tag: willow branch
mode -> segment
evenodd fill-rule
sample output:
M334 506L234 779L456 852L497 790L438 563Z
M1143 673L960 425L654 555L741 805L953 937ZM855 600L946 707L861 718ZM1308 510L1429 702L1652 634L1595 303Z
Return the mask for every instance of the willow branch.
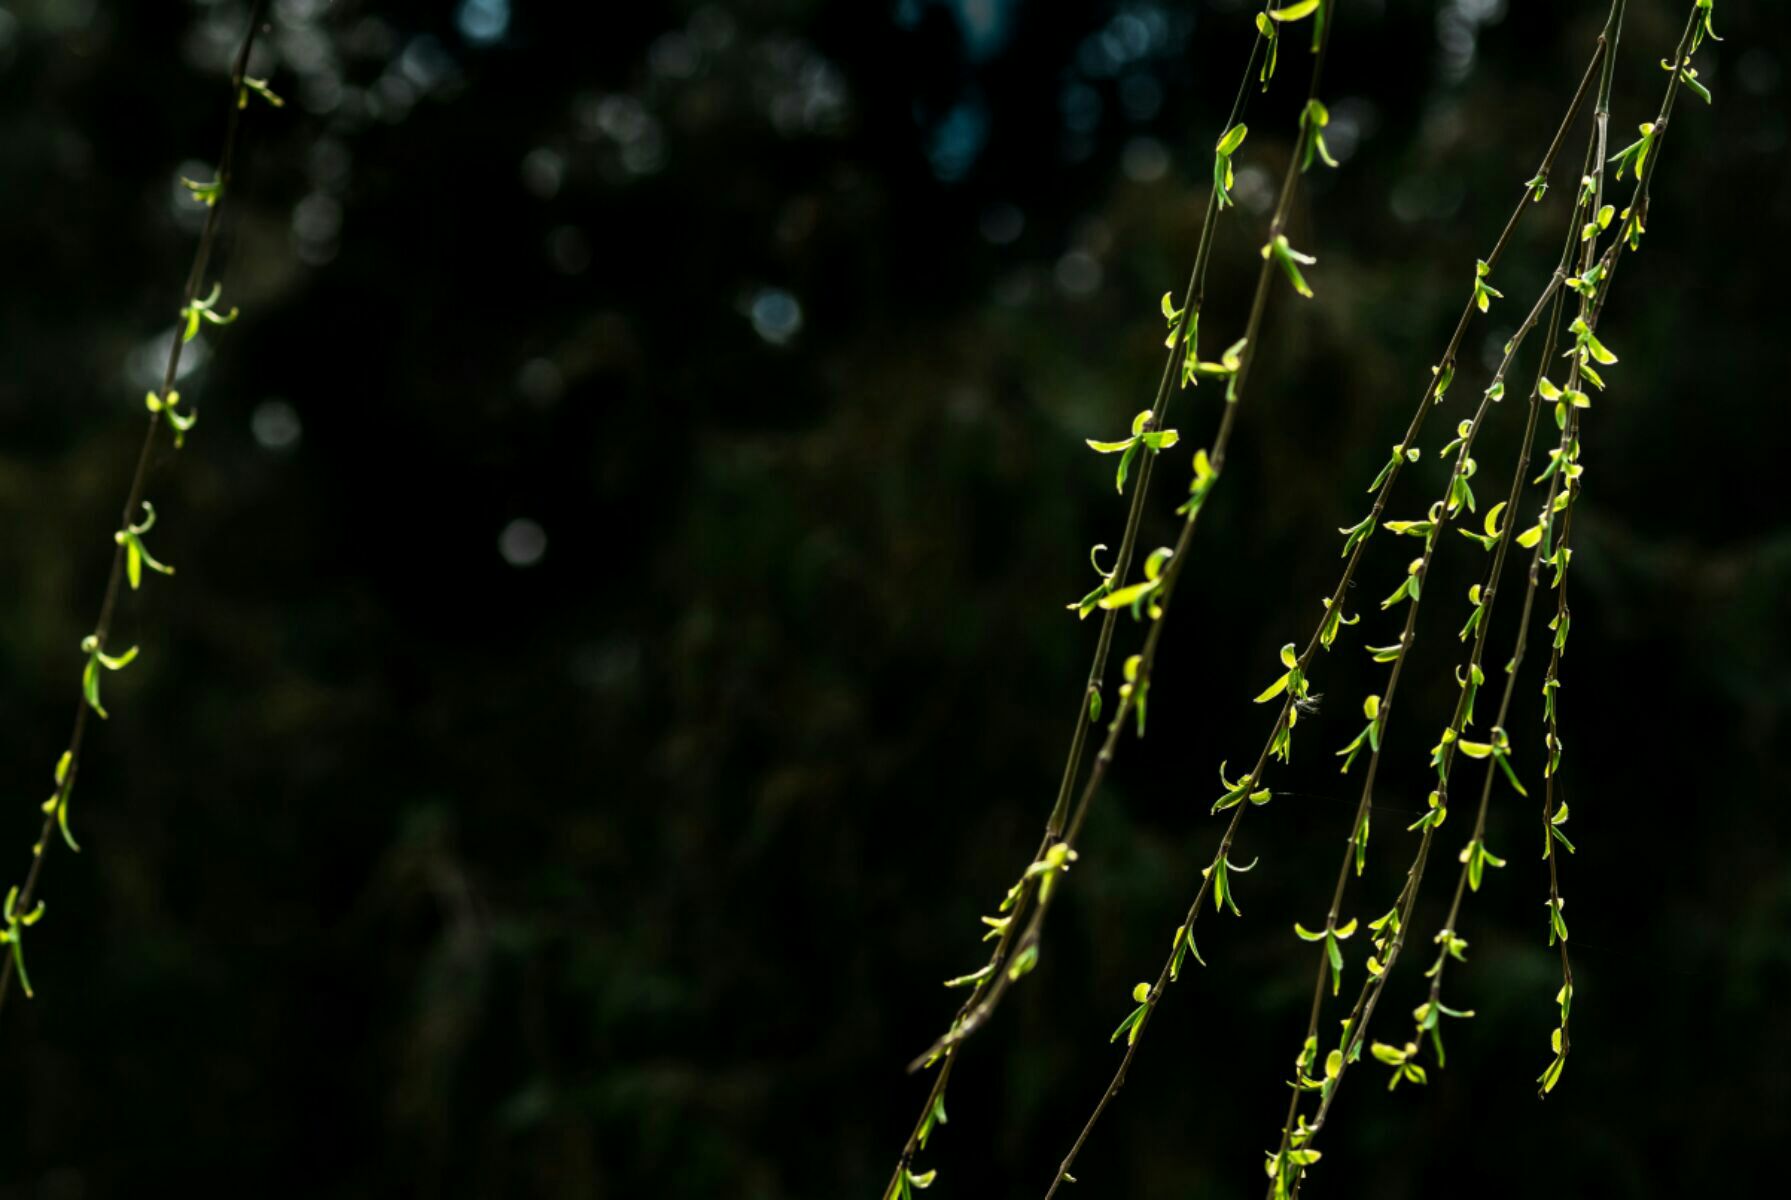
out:
M1366 979L1346 1023L1341 1069L1325 1088L1316 1114L1309 1126L1304 1144L1309 1147L1326 1122L1347 1068L1358 1059L1377 1005L1409 933L1411 912L1417 897L1437 825L1427 826L1394 907L1399 916L1383 969ZM1595 264L1602 269L1602 285L1583 319L1594 325L1609 294L1610 279L1628 241L1627 225ZM1638 180L1629 212L1638 218L1645 213L1651 180L1659 159L1658 141ZM1599 121L1594 131L1595 159L1591 173L1596 198L1604 160L1604 121ZM1674 64L1685 64L1702 5L1696 3L1675 55ZM1680 82L1680 71L1674 70L1656 127L1657 136L1662 132ZM1451 936L1459 913L1461 886L1459 881L1454 905L1439 937ZM1532 604L1540 563L1534 560L1525 600L1526 619ZM1430 1002L1419 1012L1435 1011L1441 973L1440 965L1434 972ZM1521 657L1528 620L1524 621L1514 646L1514 660ZM1476 823L1476 841L1484 835L1485 788L1481 811ZM1608 110L1609 83L1602 87L1601 108ZM1447 949L1439 956L1439 963L1447 961ZM1515 660L1508 675L1517 674ZM1552 498L1544 510L1554 507Z
M230 103L214 191L182 293L182 311L190 309L199 299L231 183L246 93L245 84L248 61L266 9L266 0L255 0L245 34L234 61L230 78ZM59 770L57 788L32 851L32 861L12 907L18 914L31 909L61 809L66 805L80 768L91 707L84 693L77 704L72 730ZM130 528L139 511L163 411L152 406L125 499L120 528ZM127 545L119 539L114 552L90 646L97 652L106 651L125 573ZM161 397L173 392L185 340L176 330L163 374ZM0 964L0 1006L4 1006L15 971L16 953Z
M1174 966L1181 958L1184 938L1190 948L1198 918L1212 889L1214 869L1227 860L1248 804L1238 804L1176 937L1175 944L1145 1002L1135 1031L1112 1079L1060 1169L1057 1183L1068 1173L1089 1135L1121 1088L1142 1040L1144 1030L1175 976ZM1378 524L1406 459L1404 451L1416 442L1431 408L1453 372L1463 338L1477 308L1475 295L1470 293L1443 356L1422 393L1405 435L1379 482L1369 516L1363 525L1371 530ZM1486 259L1489 269L1498 265L1535 191L1549 180L1569 129L1589 92L1598 57L1596 53L1562 122ZM1311 665L1324 641L1325 630L1352 584L1367 541L1362 537L1349 546L1347 564L1304 651L1298 656L1297 669L1309 678ZM1238 789L1252 792L1260 784L1276 740L1296 717L1295 699L1290 693L1277 716L1259 758ZM1146 682L1163 619L1159 617L1146 644L1137 678ZM1085 809L1099 783L1105 759L1099 758L1080 807ZM1109 728L1105 751L1117 743L1124 716L1122 711ZM1180 543L1170 566L1176 571L1184 560ZM1199 509L1194 510L1183 532L1184 544ZM1222 462L1221 453L1212 456L1215 468ZM1268 275L1266 268L1258 289L1261 293ZM1401 642L1409 645L1409 632ZM1229 429L1222 426L1221 440Z
M885 1194L893 1194L934 1126L959 1045L990 1019L1010 981L1005 967L1037 891L1037 877L1029 874L1021 879L1008 920L999 931L989 960L978 973L971 992L955 1015L949 1032L907 1067L911 1073L944 1058L902 1150ZM1090 708L1102 691L1120 610L1104 610L1089 673L1079 701L1071 741L1058 792L1032 862L1038 862L1061 838L1075 782L1080 776L1091 726ZM1188 339L1204 306L1206 280L1216 228L1223 211L1216 188L1210 195L1202 218L1194 262L1184 293L1182 309L1187 316L1175 330L1151 410L1149 428L1161 430L1180 364L1189 352ZM1133 559L1156 455L1142 455L1112 576L1123 579ZM1247 108L1251 79L1265 40L1259 32L1254 41L1224 126L1228 130L1240 122Z

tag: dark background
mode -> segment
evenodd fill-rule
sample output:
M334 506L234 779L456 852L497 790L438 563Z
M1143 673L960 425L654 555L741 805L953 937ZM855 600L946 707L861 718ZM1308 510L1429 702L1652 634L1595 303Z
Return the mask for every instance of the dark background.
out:
M0 1195L62 1197L243 1190L275 1195L878 1196L926 1087L901 1069L951 1015L939 981L981 963L977 923L1028 858L1053 791L1094 631L1062 610L1091 585L1086 548L1120 532L1111 462L1084 449L1147 406L1162 359L1158 296L1186 278L1220 123L1252 35L1243 1L878 0L673 5L280 1L257 65L289 104L252 107L218 268L240 323L205 334L180 387L204 414L183 452L157 457L153 550L180 571L126 597L117 631L143 658L105 683L113 718L95 731L72 810L84 853L54 847L28 949L37 999L10 998L0 1033ZM1307 1195L1689 1196L1770 1178L1791 1105L1786 622L1791 546L1782 508L1787 23L1765 0L1723 0L1700 67L1718 105L1683 100L1664 153L1645 251L1624 265L1602 332L1623 360L1589 415L1562 726L1577 855L1562 864L1579 982L1572 1062L1547 1103L1533 1095L1555 1018L1534 805L1497 793L1490 844L1511 861L1466 908L1471 953L1445 995L1480 1016L1452 1029L1449 1069L1388 1096L1370 1062L1344 1092ZM931 1196L1038 1196L1110 1071L1131 984L1154 973L1215 840L1216 766L1255 753L1269 718L1249 702L1335 580L1337 538L1416 400L1482 255L1540 154L1603 19L1598 1L1343 0L1326 87L1342 170L1308 176L1291 233L1318 258L1312 303L1277 288L1230 465L1183 578L1142 745L1128 738L1032 976L958 1066ZM9 0L0 5L0 698L9 876L23 870L63 736L127 478L197 227L179 175L204 177L221 137L225 72L247 5ZM1288 929L1321 916L1356 790L1334 767L1396 616L1378 611L1416 543L1371 542L1357 626L1319 667L1328 702L1242 839L1241 920L1204 919L1205 969L1170 992L1124 1094L1080 1161L1078 1195L1253 1195L1304 1022L1312 953ZM1384 765L1372 864L1349 909L1370 918L1396 891L1448 703L1471 546L1445 546ZM1307 65L1296 35L1252 127L1213 269L1208 344L1236 337ZM1567 186L1531 214L1495 280L1509 297L1470 333L1463 374L1388 515L1418 517L1445 475L1435 454L1549 268ZM1631 0L1612 123L1615 146L1654 113L1685 2ZM1445 827L1415 934L1375 1029L1401 1038L1468 816ZM1218 392L1181 393L1144 543L1170 541L1190 447L1210 440ZM1521 408L1505 404L1481 442L1481 497L1506 489ZM1523 683L1512 724L1519 764L1538 783L1536 687ZM1488 661L1502 661L1517 606L1504 604Z

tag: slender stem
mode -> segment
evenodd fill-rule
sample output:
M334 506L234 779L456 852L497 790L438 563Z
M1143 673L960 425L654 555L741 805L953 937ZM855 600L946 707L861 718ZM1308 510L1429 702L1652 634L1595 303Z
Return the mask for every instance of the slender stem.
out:
M1237 413L1245 395L1276 266L1267 249L1281 236L1290 212L1307 139L1315 135L1316 128L1302 116L1300 134L1292 148L1268 230L1265 251L1244 332L1243 352L1228 393L1228 401L1208 458L1215 477L1221 473ZM1065 840L1072 846L1116 752L1131 707L1143 702L1175 587L1203 505L1191 505L1156 599L1160 608L1147 635L1129 695L1119 705L1070 822ZM1160 971L1119 1067L1045 1193L1048 1200L1055 1195L1102 1115L1117 1095L1149 1021L1170 980L1175 958L1173 952ZM1304 114L1318 97L1335 14L1328 11L1313 61ZM1210 872L1204 879L1184 926L1191 941L1193 926L1211 883ZM1221 844L1219 858L1226 856L1245 805L1239 805ZM1029 935L1035 937L1048 905L1041 903L1035 910ZM1261 773L1269 753L1266 746L1252 777ZM1290 696L1276 727L1292 709ZM1308 656L1315 651L1319 636L1316 632Z
M1065 837L1066 816L1087 743L1089 701L1101 691L1119 609L1105 610L1093 665L1078 708L1077 721L1059 791L1037 853L1028 862L1036 862L1049 847L1063 840L1073 841L1085 814L1085 806L1078 806L1069 837ZM1219 210L1216 191L1209 199L1203 222L1195 261L1184 296L1184 318L1179 325L1164 368L1149 428L1160 428L1179 363L1187 351L1186 339L1205 300L1205 282ZM992 1014L1007 986L994 978L995 973L980 982L949 1031L910 1064L909 1071L921 1069L980 1029ZM1143 455L1113 578L1122 579L1133 555L1155 454ZM1022 918L1036 891L1035 878L1025 878L1016 886L1014 912L988 964L996 968L1015 949L1013 932L1022 928ZM1258 34L1225 127L1229 129L1242 118L1249 93L1249 82L1264 38Z
M1481 595L1484 606L1478 627L1477 649L1490 625L1493 604L1530 458L1530 450L1540 409L1540 381L1553 357L1564 293L1557 288L1551 303L1536 380L1531 389L1525 427L1507 501L1505 528ZM1373 789L1388 727L1383 719L1379 737L1371 746L1361 798L1349 831L1324 929L1327 936L1335 929L1363 821L1370 817ZM1595 127L1602 131L1625 0L1615 0L1562 129L1574 118L1594 69L1600 71L1599 99L1595 107ZM1535 567L1532 563L1532 591L1526 594L1516 649L1506 668L1507 680L1495 728L1504 727L1531 610ZM1381 707L1388 711L1410 648L1419 603L1411 603ZM1316 1045L1328 964L1328 948L1321 943L1309 1020L1302 1047ZM1294 1140L1303 1094L1296 1086L1290 1099L1276 1160L1278 1171ZM1582 204L1576 191L1561 259L1563 269L1570 260ZM1593 163L1602 163L1602 134L1594 136L1588 151ZM1427 540L1424 575L1436 541ZM1282 1179L1279 1172L1268 1188L1271 1198ZM1490 790L1492 774L1489 762L1485 786Z
M1548 906L1559 912L1563 903L1559 881L1559 855L1555 846L1555 786L1561 749L1558 727L1558 685L1569 616L1567 580L1570 561L1572 521L1580 489L1577 478L1568 477L1567 464L1578 462L1581 409L1570 408L1557 453L1559 466L1552 477L1544 519L1553 514L1559 489L1565 486L1560 535L1554 544L1556 612L1552 627L1557 630L1544 682L1546 696L1545 781L1542 814L1544 854L1548 864ZM1660 140L1675 100L1680 79L1679 68L1686 61L1699 16L1695 5L1675 52L1673 73L1655 126L1656 138L1631 202L1631 212L1645 214L1651 180L1659 160ZM1594 333L1609 293L1610 281L1626 238L1621 230L1608 255L1600 285L1593 295L1582 298L1580 317ZM1551 940L1559 949L1563 985L1558 1059L1563 1062L1571 1051L1568 1002L1574 983L1567 939L1554 936L1551 914ZM1539 585L1543 546L1539 544L1532 561L1526 596L1526 610ZM1604 149L1601 145L1596 181L1602 203ZM1579 365L1576 360L1568 387L1577 387ZM1554 1083L1545 1074L1543 1095ZM1592 265L1589 246L1583 270ZM1487 805L1483 794L1482 815Z
M894 1191L917 1152L936 1103L943 1094L959 1045L991 1017L1010 981L1005 967L1038 888L1034 877L1023 877L1008 922L998 937L984 974L958 1011L949 1032L908 1066L910 1073L944 1058L899 1158L886 1194ZM1061 838L1076 780L1080 777L1090 727L1089 706L1102 689L1120 610L1104 610L1093 659L1077 708L1070 746L1057 794L1038 848L1030 862L1038 861ZM1204 305L1206 281L1218 221L1222 212L1216 188L1210 195L1202 218L1196 254L1181 305L1184 315L1175 332L1152 407L1149 428L1161 429L1181 362L1189 351L1188 338ZM1133 558L1156 455L1146 452L1140 461L1112 578L1123 580ZM1249 85L1265 40L1259 32L1254 40L1222 132L1229 130L1243 118L1251 89Z
M228 196L243 108L240 102L249 58L266 6L266 0L254 0L247 29L235 59L230 78L230 106L217 174L218 193L210 204L183 291L183 310L197 300L215 242L222 210ZM67 750L67 766L34 846L32 861L20 891L18 911L29 911L57 821L56 811L72 792L81 761L90 708L84 696L78 702ZM151 410L124 504L120 528L128 528L138 515L162 413ZM94 645L101 651L105 650L121 589L126 553L125 543L120 541L115 548L97 622L93 631ZM177 327L165 367L161 393L164 398L173 390L185 341ZM13 958L7 957L0 967L0 1007L4 1006L15 970Z
M1400 913L1399 925L1381 973L1366 979L1346 1023L1348 1030L1342 1064L1345 1072L1358 1056L1380 998L1409 932L1411 915L1433 840L1435 825L1426 828L1395 907ZM1656 129L1656 144L1637 183L1630 210L1638 216L1644 214L1653 173L1658 164L1659 142L1679 84L1679 71L1673 71ZM1621 232L1598 262L1604 268L1598 294L1583 317L1593 329L1609 293L1610 280L1628 239ZM1539 557L1533 561L1524 604L1525 619L1518 632L1509 676L1516 675L1516 661L1522 654L1540 566ZM1344 1077L1341 1072L1324 1093L1303 1145L1310 1146L1327 1119ZM1605 121L1598 121L1594 131L1593 170L1595 197L1600 195L1604 150ZM1697 22L1698 8L1695 4L1674 56L1676 65L1684 62ZM1455 899L1443 928L1445 933L1452 932L1459 914L1462 884L1458 881ZM1440 957L1430 995L1433 1005L1437 998L1445 955ZM1476 823L1476 839L1483 835L1486 791L1483 787L1482 808ZM1601 87L1601 108L1608 111L1609 82ZM1615 45L1616 27L1607 25L1607 34ZM1545 513L1552 508L1556 478ZM1577 383L1577 364L1570 377L1570 384ZM1508 700L1512 685L1508 677L1505 696ZM1570 415L1569 430L1577 428ZM1563 955L1564 971L1571 971Z
M1151 411L1148 428L1161 430L1180 364L1188 350L1188 339L1204 306L1206 281L1217 224L1224 211L1216 188L1209 195L1198 238L1196 255L1183 296L1183 316L1174 333ZM1096 651L1078 709L1069 753L1054 806L1048 819L1040 852L1060 838L1092 723L1088 718L1089 705L1102 688L1120 610L1104 610ZM1111 578L1123 581L1133 558L1156 454L1146 453L1141 459L1119 551ZM1251 76L1265 40L1259 32L1254 41L1222 132L1230 130L1242 119L1247 107Z
M1145 1003L1146 1011L1110 1082L1058 1172L1047 1200L1069 1171L1096 1124L1122 1087L1145 1030L1171 979L1174 953L1167 959ZM1400 448L1415 443L1436 397L1437 382L1453 369L1461 343L1478 305L1470 293L1438 368L1422 393ZM1357 541L1319 622L1299 659L1297 669L1306 675L1320 647L1325 624L1352 585L1367 539ZM1212 869L1228 857L1248 804L1237 805L1183 923L1190 942L1212 886ZM1602 42L1579 86L1568 111L1544 155L1535 178L1544 181L1550 176L1566 137L1587 96L1603 48ZM1284 703L1254 767L1242 782L1245 789L1254 789L1261 780L1277 737L1294 712L1291 695ZM1533 183L1528 183L1485 261L1496 268L1530 202ZM1123 726L1124 710L1115 717L1080 804L1084 810L1099 784ZM1369 528L1378 524L1406 459L1401 454L1395 458L1379 488L1369 514ZM1167 592L1185 559L1183 550L1199 510L1193 510L1165 574ZM1161 617L1153 624L1136 677L1147 684L1157 638L1164 622ZM1229 429L1223 425L1212 461L1216 471L1222 462L1223 439ZM1259 281L1259 294L1266 286L1269 263ZM1402 646L1411 644L1410 629L1402 637ZM1285 203L1276 205L1278 214L1285 217ZM1300 147L1296 146L1294 161L1298 162ZM1168 600L1162 602L1166 614Z
M1602 258L1595 258L1595 242L1588 239L1582 260L1582 276L1598 262L1605 264L1596 298L1582 298L1579 317L1594 334L1609 287L1609 279L1628 240L1621 228ZM1632 197L1630 211L1640 215L1645 209L1649 182L1658 163L1659 139L1671 110L1680 80L1680 70L1673 70L1656 125L1656 143L1647 160ZM1597 212L1603 201L1604 173L1610 84L1602 85L1595 137L1592 211ZM1464 862L1444 927L1449 932L1454 932L1467 885L1467 866ZM1483 837L1491 790L1491 762L1477 814L1474 839ZM1696 25L1698 9L1696 4L1674 56L1675 65L1682 63ZM1548 507L1543 518L1548 520L1567 465L1564 461L1551 478ZM1577 358L1572 360L1567 387L1571 392L1580 386L1580 364ZM1433 1003L1440 992L1446 965L1432 976L1430 995ZM1540 562L1534 564L1527 591L1533 595L1540 572ZM1560 650L1555 649L1550 666L1550 679L1559 666ZM1570 431L1577 432L1577 419L1570 418ZM1515 679L1508 677L1506 691L1508 697ZM1564 434L1563 449L1573 444ZM1558 604L1565 606L1564 586ZM1569 484L1569 497L1576 490Z
M1510 493L1506 502L1504 526L1481 595L1482 610L1469 667L1470 675L1480 664L1495 597L1515 522L1516 508L1527 472L1532 442L1540 408L1540 380L1553 354L1563 293L1560 285L1571 256L1580 205L1577 201L1570 213L1568 238L1561 262L1525 327L1533 325L1544 301L1550 308L1537 379L1531 390L1519 457L1513 472ZM1383 748L1387 743L1387 725L1383 719L1378 746L1371 747L1362 796L1345 847L1325 927L1327 935L1335 929L1355 852L1355 839L1363 821L1369 818L1373 786ZM1272 1199L1283 1182L1282 1170L1298 1129L1299 1112L1304 1094L1297 1086L1292 1092L1276 1157L1277 1175L1271 1181L1268 1194ZM1380 712L1387 713L1411 645L1419 602L1412 601ZM1312 1005L1303 1046L1314 1045L1318 1034L1328 957L1327 948L1321 943ZM1438 540L1449 516L1446 490L1444 505L1432 536L1427 541L1421 577L1426 575ZM1518 346L1516 338L1493 382L1499 383ZM1476 425L1470 432L1460 452L1465 456L1471 448L1482 414L1476 414ZM1446 782L1439 786L1439 804L1446 804ZM1460 733L1463 706L1459 706L1454 731ZM1495 729L1503 727L1506 712L1503 705ZM1408 873L1408 880L1423 873L1421 864ZM1514 674L1521 649L1507 669ZM1424 836L1428 840L1432 826L1426 826ZM1484 412L1488 401L1483 398L1480 412ZM1453 756L1452 743L1444 751ZM1312 1062L1305 1065L1310 1074Z
M1450 730L1440 746L1441 759L1436 807L1446 811L1448 771L1459 745L1459 736L1467 724L1471 711L1472 681L1479 672L1491 619L1495 593L1516 522L1509 514L1522 487L1528 464L1528 446L1533 437L1540 404L1538 385L1533 385L1519 460L1514 470L1507 517L1494 551L1493 562L1480 598L1483 608L1468 666L1467 683L1458 702ZM1464 440L1453 477L1464 470L1468 455L1490 403L1494 388L1499 386L1527 335L1537 326L1544 308L1550 308L1550 323L1541 362L1546 365L1554 344L1554 318L1558 315L1560 295L1566 272L1564 264L1557 267L1517 334L1512 338L1499 369L1474 419L1474 426ZM1270 1184L1270 1197L1282 1183L1281 1171L1295 1132L1302 1093L1295 1089L1284 1125L1276 1161L1277 1174ZM1346 847L1331 911L1327 918L1326 933L1333 929L1353 853L1353 842L1356 826L1352 826L1350 844ZM1420 578L1427 571L1431 557L1451 514L1447 491L1425 551L1425 567L1419 572ZM1320 972L1306 1038L1316 1038L1321 1004L1324 962L1321 954ZM1409 636L1416 618L1417 601L1414 601L1406 623L1406 641L1402 643L1401 658L1395 662L1395 675L1410 644ZM1424 864L1419 860L1408 873L1408 887L1414 899ZM1426 856L1433 831L1439 822L1433 821L1425 825L1420 854ZM1368 811L1372 777L1365 783L1364 796L1358 812L1364 818ZM1378 747L1371 753L1370 770L1377 766L1381 751ZM1345 1051L1337 1079L1341 1080L1342 1068L1347 1066L1350 1053ZM1390 953L1382 973L1391 969L1394 954ZM1389 694L1396 685L1396 679L1389 679ZM1384 726L1379 745L1386 746ZM1309 1136L1302 1147L1311 1145ZM1545 366L1538 370L1539 379Z

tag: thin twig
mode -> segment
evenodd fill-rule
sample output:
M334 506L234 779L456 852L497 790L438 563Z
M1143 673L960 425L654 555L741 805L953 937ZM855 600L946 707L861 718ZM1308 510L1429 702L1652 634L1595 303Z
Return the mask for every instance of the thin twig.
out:
M247 29L231 70L229 114L216 179L218 190L208 210L183 293L183 310L197 300L216 239L222 210L228 196L243 107L241 102L249 57L264 14L267 0L254 0ZM56 811L72 792L81 761L90 708L84 695L78 703L58 791L33 848L33 857L16 905L21 912L30 909L57 822ZM153 408L148 415L145 431L123 509L120 528L128 528L137 517L163 412ZM106 647L124 575L126 544L117 542L93 635L93 645L102 652ZM160 394L166 398L176 381L185 339L177 327L173 337ZM0 967L0 1007L4 1007L14 972L14 959L9 956Z
M1031 876L1023 878L1008 922L1000 932L981 977L955 1016L950 1031L908 1065L910 1073L943 1059L900 1156L886 1193L893 1192L919 1149L947 1083L959 1046L991 1017L1010 981L1004 968L1035 895L1036 881ZM1038 848L1029 862L1036 862L1061 839L1075 782L1080 776L1090 726L1089 705L1102 691L1120 610L1104 610L1090 671L1078 704L1075 725L1058 792ZM1172 339L1151 412L1150 428L1161 429L1180 366L1188 351L1187 340L1204 305L1206 280L1215 232L1222 211L1216 188L1209 196L1198 236L1196 257L1183 296L1184 317ZM1123 579L1134 556L1156 454L1142 454L1112 578ZM1229 130L1241 121L1247 107L1252 78L1264 40L1259 32L1255 38L1223 129Z
M1047 1197L1054 1193L1109 1104L1121 1089L1148 1022L1166 990L1177 955L1172 951L1145 1003L1146 1010L1110 1082L1062 1166ZM1596 55L1575 95L1567 115L1546 150L1535 178L1524 185L1524 192L1486 258L1489 268L1497 267L1524 212L1530 206L1533 187L1549 177L1569 129L1589 91L1597 60ZM1477 306L1471 294L1458 320L1443 357L1422 394L1400 447L1409 447L1416 442L1435 399L1439 381L1453 370L1460 346ZM1368 539L1357 541L1322 617L1297 663L1297 670L1306 675L1321 645L1324 628L1352 585ZM1236 808L1184 920L1183 933L1191 944L1196 924L1211 890L1213 869L1227 858L1249 803L1239 803ZM1240 786L1254 790L1260 782L1276 739L1294 711L1294 697L1288 696L1255 765ZM1377 492L1368 519L1370 529L1378 524L1406 459L1397 454ZM1145 681L1162 620L1154 623L1137 676ZM1104 760L1097 758L1096 771L1083 798L1084 807L1099 783ZM1116 742L1123 712L1109 731L1109 744ZM1169 568L1173 569L1183 560L1180 544ZM1402 638L1403 645L1410 645L1410 630ZM1216 469L1221 458L1215 453L1213 461ZM1294 161L1298 161L1300 147L1296 146Z
M1304 1145L1310 1146L1324 1126L1349 1066L1358 1058L1378 1003L1404 944L1435 832L1434 824L1425 829L1405 883L1394 905L1401 918L1381 972L1366 979L1346 1022L1341 1071L1324 1091L1314 1119L1308 1126ZM1657 140L1635 189L1630 211L1639 217L1645 214L1649 189L1660 151L1659 139L1671 110L1680 79L1678 65L1684 62L1697 23L1699 8L1696 4L1675 52L1675 67L1655 130ZM1610 279L1629 239L1621 231L1598 262L1604 268L1599 293L1585 318L1593 328L1609 294ZM1594 132L1596 150L1595 181L1603 178L1603 121ZM1443 932L1452 932L1459 913L1461 887L1458 882L1456 898ZM1534 593L1538 564L1534 563L1526 593L1525 614L1527 619ZM1521 654L1526 629L1520 628L1513 657ZM1484 799L1475 837L1483 836ZM1431 1003L1435 1004L1439 983L1432 983ZM1608 109L1608 83L1604 88L1604 108Z
M1505 523L1479 597L1483 606L1469 665L1470 676L1481 665L1484 645L1515 521L1516 509L1528 470L1530 450L1541 406L1540 381L1555 348L1563 292L1559 285L1571 256L1581 204L1577 199L1569 215L1567 240L1560 265L1552 278L1547 297L1550 309L1538 371L1538 382L1532 385L1518 459L1514 467L1509 495L1504 507ZM1346 839L1344 853L1325 926L1327 935L1335 929L1351 864L1356 858L1356 841L1361 821L1367 819L1371 808L1372 791L1382 752L1387 743L1387 726L1383 723L1378 746L1371 749L1357 820ZM1285 1196L1287 1157L1298 1136L1300 1149L1309 1148L1312 1129L1302 1130L1298 1121L1305 1092L1296 1085L1290 1100L1275 1158L1275 1170L1267 1194L1273 1200L1279 1187ZM1326 951L1321 945L1312 1003L1301 1055L1311 1054L1302 1064L1302 1071L1310 1077L1317 1075L1317 1043L1325 980L1329 965ZM1388 697L1396 690L1418 608L1415 602L1408 615L1400 649L1387 685ZM1319 1087L1335 1089L1332 1079L1340 1079L1349 1059L1343 1054L1335 1077L1326 1071L1327 1080ZM1465 705L1458 706L1457 719L1450 728L1459 736ZM1513 676L1522 654L1521 645L1507 669ZM1447 783L1439 784L1439 806L1446 805ZM1503 703L1494 729L1502 728L1506 717ZM1426 547L1424 575L1434 548L1434 541ZM1408 872L1408 881L1422 874L1422 864ZM1425 826L1424 839L1430 838L1434 824ZM1451 760L1455 751L1453 743L1444 749ZM1304 1174L1303 1169L1295 1174L1295 1186ZM1605 40L1601 35L1598 53L1604 50ZM1381 970L1390 968L1392 955ZM1438 522L1437 533L1443 532L1443 524Z

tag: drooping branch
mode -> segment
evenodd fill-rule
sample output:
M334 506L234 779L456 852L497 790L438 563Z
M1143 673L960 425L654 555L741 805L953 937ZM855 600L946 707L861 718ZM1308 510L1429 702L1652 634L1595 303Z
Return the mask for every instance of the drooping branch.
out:
M235 309L220 312L218 287L201 296L233 178L242 120L252 94L278 106L281 102L264 81L247 76L250 56L265 14L266 0L255 0L229 77L230 99L222 148L214 181L186 181L194 199L208 208L182 294L180 325L171 343L160 390L146 397L148 415L142 442L127 489L110 568L94 629L80 644L86 661L70 738L54 770L55 792L43 806L45 813L23 883L9 890L4 912L6 927L0 934L12 951L0 967L0 1007L4 1006L15 972L28 996L33 992L24 968L23 929L43 915L42 901L33 906L46 856L58 829L73 850L78 848L69 826L70 801L82 760L90 714L107 717L100 698L101 672L123 669L137 656L137 647L111 654L110 637L123 586L140 587L142 566L170 575L173 571L149 555L141 539L154 519L154 510L144 497L152 455L165 418L179 448L197 415L179 408L180 396L174 389L185 343L197 335L203 325L223 325L235 319Z

